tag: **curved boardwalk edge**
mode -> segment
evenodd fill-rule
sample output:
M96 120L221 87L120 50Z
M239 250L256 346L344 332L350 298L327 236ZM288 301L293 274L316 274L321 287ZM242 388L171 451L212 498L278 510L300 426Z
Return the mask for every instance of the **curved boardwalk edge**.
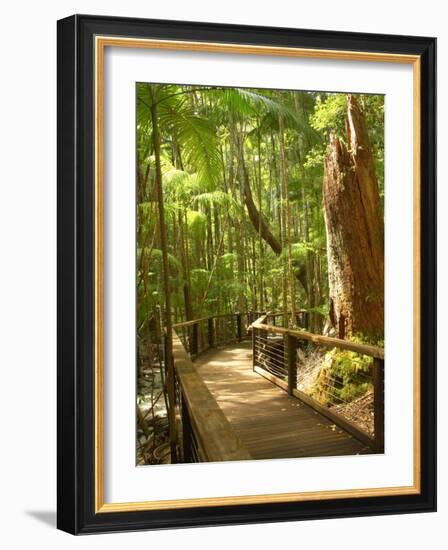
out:
M173 358L179 383L181 387L182 399L182 407L185 407L198 448L200 458L204 461L214 461L247 460L253 458L236 433L204 381L198 373L196 367L190 359L176 333L173 330ZM190 436L185 433L186 425L184 428L184 447L186 442L185 438ZM185 414L183 420L185 424Z

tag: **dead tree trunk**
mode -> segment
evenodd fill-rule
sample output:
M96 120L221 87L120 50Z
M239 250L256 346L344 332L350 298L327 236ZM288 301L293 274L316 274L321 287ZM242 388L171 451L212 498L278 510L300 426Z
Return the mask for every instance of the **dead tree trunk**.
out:
M382 337L384 332L384 224L372 152L370 147L365 119L354 96L349 95L347 99L348 105L346 126L348 147L332 133L324 162L323 196L326 227L330 302L330 321L341 339L359 333L372 338Z

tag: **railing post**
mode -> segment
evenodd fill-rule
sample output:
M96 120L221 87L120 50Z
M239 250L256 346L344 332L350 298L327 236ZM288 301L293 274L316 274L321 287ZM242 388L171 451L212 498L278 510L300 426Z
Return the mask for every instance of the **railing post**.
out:
M304 311L304 327L308 332L310 329L310 314L307 310L305 313Z
M297 379L297 339L287 333L286 338L287 363L288 379L288 394L293 396L293 390L296 389Z
M220 341L220 318L218 317L215 318L214 329L215 341L216 345L219 345Z
M256 352L256 330L253 326L252 328L252 346L253 366L253 370L256 365L257 365Z
M268 332L264 330L260 330L260 339L263 343L263 347L265 348L267 344L268 338Z
M199 330L199 325L200 324L196 323L192 325L192 333L190 349L190 353L193 357L194 356L198 354L198 350Z
M266 353L268 337L268 332L262 329L258 329L258 341L257 345L258 349L257 359L257 366L262 368L266 368L262 364L266 362Z
M214 323L214 321L213 317L212 317L208 319L208 341L210 348L214 347L215 343Z
M384 360L382 359L374 358L373 363L373 377L374 399L374 432L375 446L377 451L384 451Z
M239 313L237 315L237 338L240 343L242 339L242 315L243 314Z
M187 408L183 399L182 400L181 410L182 420L182 443L183 459L184 463L188 463L192 462L192 444L191 423L189 413Z

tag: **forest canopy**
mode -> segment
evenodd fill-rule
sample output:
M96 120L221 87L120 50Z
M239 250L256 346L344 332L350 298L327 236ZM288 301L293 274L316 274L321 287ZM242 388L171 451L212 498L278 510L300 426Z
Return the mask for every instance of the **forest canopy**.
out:
M329 312L327 240L323 200L324 159L331 134L347 145L347 94L147 84L137 84L138 214L138 327L152 312L164 310L163 262L160 239L156 189L154 183L156 168L153 134L152 105L156 106L159 138L172 313L174 322L212 314L247 311L308 309L313 315L312 330L321 332ZM384 97L377 95L359 95L355 97L366 120L381 200L383 196L384 133L383 129Z

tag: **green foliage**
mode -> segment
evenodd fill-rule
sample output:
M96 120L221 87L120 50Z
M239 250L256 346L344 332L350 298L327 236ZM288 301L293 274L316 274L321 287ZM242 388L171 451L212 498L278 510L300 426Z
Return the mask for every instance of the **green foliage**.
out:
M157 204L154 202L148 201L146 202L140 203L138 204L139 214L145 217L149 215L157 209Z
M165 161L164 166L162 171L163 173L164 190L174 197L181 198L188 195L188 191L192 186L192 176L188 172L177 169Z
M207 221L206 215L199 211L187 210L187 224L189 233L193 239L197 240L201 240L204 238L206 229Z
M235 202L229 193L220 190L216 190L211 192L203 193L196 195L193 200L193 203L199 206L215 207L225 209L231 209L236 210L237 206Z
M225 121L230 113L234 121L246 121L252 117L269 116L283 116L285 120L291 123L298 122L297 113L284 102L277 101L272 92L268 90L251 90L243 88L211 88L207 93L208 99L216 106L224 110L222 116Z
M141 258L142 250L145 255L148 261L150 268L150 272L159 271L161 270L162 262L162 251L159 249L151 249L147 247L143 248L137 248L137 261L140 262ZM172 254L168 254L168 257L170 268L175 271L180 273L182 270L181 264L177 258Z
M330 130L343 136L346 113L346 95L308 92L151 84L137 84L137 156L139 167L138 207L137 212L139 250L137 258L140 266L141 247L145 246L145 273L141 273L138 289L139 319L148 313L150 307L164 307L163 278L158 208L154 186L155 166L152 116L155 105L160 136L163 198L167 231L173 314L177 322L184 319L186 308L184 289L186 284L190 299L190 310L223 313L239 307L277 309L284 308L282 288L285 281L288 290L286 307L291 307L289 294L294 283L297 309L307 309L312 317L328 316L326 244L326 230L322 207L323 162ZM384 97L359 95L358 99L366 116L378 170L382 172L384 152ZM259 233L259 229L248 214L241 168L241 153L253 200L271 233L283 246L278 255ZM282 198L280 139L279 131L282 125L287 201ZM291 247L285 243L287 209L291 220ZM311 276L310 286L318 290L312 300L304 280ZM144 187L140 185L142 178L147 177Z
M320 374L312 390L312 394L322 402L334 404L345 403L350 402L362 396L373 389L372 380L372 358L368 356L345 350L333 349L325 354ZM352 339L361 344L359 337Z
M208 282L210 276L210 272L205 269L196 268L191 271L191 279L192 285L198 293L202 294L206 290Z
M237 260L237 255L234 253L226 253L222 255L221 255L219 259L220 264L225 267L227 268L232 267L232 269L234 265Z
M191 167L195 168L189 171L196 173L201 181L209 188L214 188L220 173L220 160L214 126L207 118L198 116L193 105L188 99L188 94L182 92L177 86L165 85L137 84L137 97L139 104L137 119L139 133L151 136L152 131L151 110L154 100L157 105L158 115L158 121L162 132L169 134L176 142L182 146L186 163Z
M310 124L315 130L322 131L334 131L341 137L343 137L345 133L345 121L347 105L347 102L345 94L328 94L326 97L318 96L313 114L310 118Z
M192 314L194 318L233 312L306 310L309 323L308 331L321 332L329 313L325 223L322 205L322 183L329 132L335 132L345 140L346 94L283 90L226 88L208 86L138 83L136 87L137 109L136 157L137 161L137 328L139 349L150 355L144 359L139 352L139 368L144 360L153 365L161 361L160 330L147 321L159 319L165 327L169 319L178 324ZM333 350L325 354L323 367L319 371L322 351L308 353L308 363L312 368L310 383L320 374L311 390L316 398L328 403L349 403L370 389L371 360L356 353ZM357 95L358 100L365 115L382 193L384 164L384 96ZM167 239L168 273L164 273L162 248ZM199 346L206 341L206 323L200 323ZM145 374L140 393L146 394L150 377ZM165 220L164 234L160 229L161 205ZM159 182L162 188L162 205L158 201ZM156 172L160 161L161 183ZM169 301L164 291L168 286L170 290ZM222 316L219 324L229 325ZM134 182L121 182L132 187ZM159 141L155 141L156 127Z
M308 241L301 241L303 242L293 243L291 246L292 258L295 259L304 261L306 257L308 252L312 252L314 249L313 244Z
M327 319L329 315L329 307L327 302L323 303L323 304L309 308L305 308L308 313L315 313L319 315L324 319Z
M325 156L325 144L319 144L314 146L310 149L306 155L306 159L303 166L306 171L312 171L318 169L320 174L322 171L324 158Z

